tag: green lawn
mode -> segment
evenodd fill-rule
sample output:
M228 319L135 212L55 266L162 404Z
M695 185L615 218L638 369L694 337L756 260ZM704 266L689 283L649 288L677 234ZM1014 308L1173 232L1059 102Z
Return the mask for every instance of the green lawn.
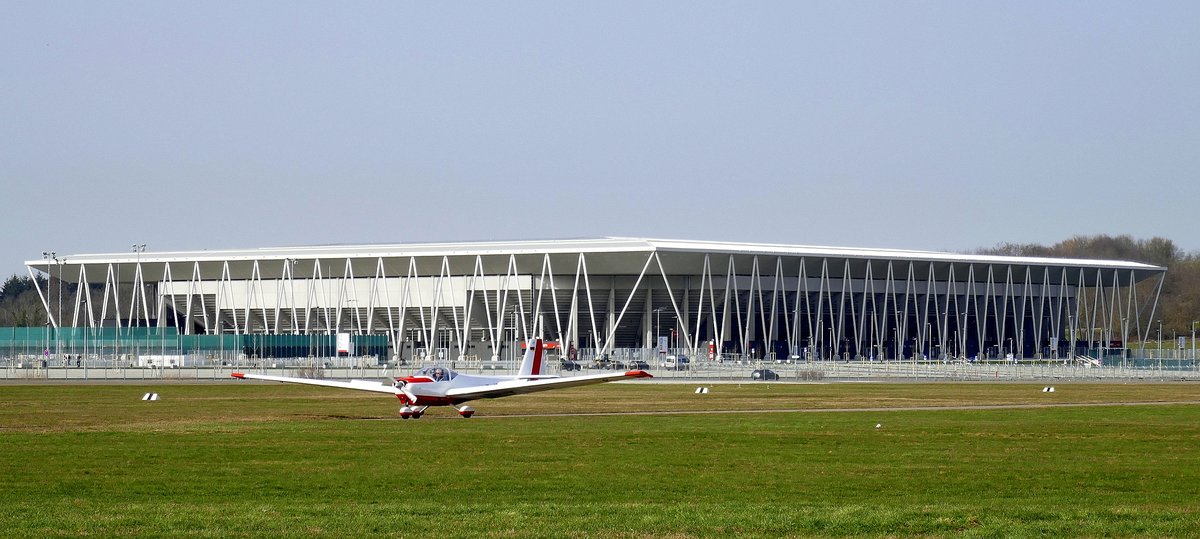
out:
M7 537L90 536L398 536L508 537L901 536L1200 536L1200 404L1038 408L1034 409L517 417L504 416L527 413L718 409L759 410L1003 404L1200 401L1200 385L1065 384L1049 395L1032 384L940 384L714 385L710 395L694 395L694 385L612 384L474 403L480 415L464 421L448 409L434 410L418 421L395 419L397 400L323 388L240 383L184 385L0 385L0 534ZM147 390L161 393L159 403L138 400Z

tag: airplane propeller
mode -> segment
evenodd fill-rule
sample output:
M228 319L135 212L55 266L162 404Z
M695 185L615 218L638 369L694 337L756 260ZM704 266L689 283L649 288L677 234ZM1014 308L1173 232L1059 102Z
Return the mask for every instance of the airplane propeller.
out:
M401 385L396 388L406 396L408 400L408 404L416 404L417 398L415 394L408 388L406 383Z
M394 379L392 383L393 388L405 396L409 401L405 404L411 405L416 403L417 397L407 386L409 384L405 381L400 379Z

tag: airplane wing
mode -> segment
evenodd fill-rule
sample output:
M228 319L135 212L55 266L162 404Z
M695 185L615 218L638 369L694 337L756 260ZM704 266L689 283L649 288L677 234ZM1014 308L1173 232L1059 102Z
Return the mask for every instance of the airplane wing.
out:
M653 377L649 373L639 370L633 371L605 373L590 375L544 379L504 381L496 384L448 389L446 396L466 400L500 397L577 386L608 382L625 379Z
M262 380L320 386L376 392L392 395L400 395L403 391L391 385L381 383L377 381L365 380L338 381L332 380L288 377L251 374L236 372L231 374L233 378Z

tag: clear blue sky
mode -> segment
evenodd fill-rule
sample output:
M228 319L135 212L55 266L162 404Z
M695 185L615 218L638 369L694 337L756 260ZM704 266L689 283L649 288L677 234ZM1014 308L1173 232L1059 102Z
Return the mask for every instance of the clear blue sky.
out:
M971 251L1003 241L1053 243L1079 233L1168 237L1188 251L1200 249L1200 2L502 2L413 4L396 2L61 2L0 0L0 176L3 180L0 268L6 275L47 249L64 253L125 251L134 242L159 250L351 243L601 236L610 235Z

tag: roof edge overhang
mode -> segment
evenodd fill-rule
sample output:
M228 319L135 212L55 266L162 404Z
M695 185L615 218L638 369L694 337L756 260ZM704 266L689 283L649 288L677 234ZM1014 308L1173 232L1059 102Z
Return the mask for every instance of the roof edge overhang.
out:
M81 254L59 256L58 260L65 265L98 264L154 263L196 261L280 260L284 259L470 256L497 256L518 255L657 252L662 253L708 253L802 257L806 256L857 259L882 259L942 263L966 263L1059 266L1136 270L1150 273L1165 272L1167 268L1138 262L1113 260L985 255L913 250L685 240L613 237L601 238L389 244L371 244L271 247L245 249ZM28 268L44 272L55 263L43 258L24 262Z

